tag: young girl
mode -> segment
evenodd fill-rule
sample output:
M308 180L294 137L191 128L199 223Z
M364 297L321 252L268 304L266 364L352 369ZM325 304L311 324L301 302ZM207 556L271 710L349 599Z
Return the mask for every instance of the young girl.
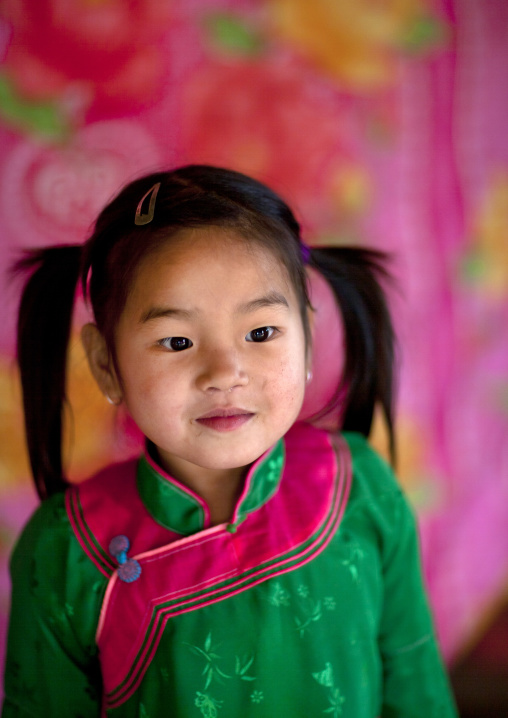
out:
M383 408L391 437L392 330L378 278L383 271L379 253L350 249L309 249L301 243L298 224L287 205L264 185L235 172L203 166L192 166L144 177L130 184L103 210L86 245L40 249L21 265L34 270L22 298L19 322L19 358L23 385L28 445L35 482L43 502L22 535L12 558L13 594L3 716L217 717L314 718L327 715L348 718L455 716L455 712L435 640L421 579L414 519L390 470L366 443L376 403ZM65 362L74 293L79 278L93 309L95 323L84 326L82 336L93 375L107 400L125 408L146 437L146 451L138 460L110 466L83 484L69 487L61 475L61 410L65 399ZM323 377L319 353L326 353L327 310L309 303L306 277L311 277L312 300L319 302L318 282L331 284L343 316L346 354L341 381L320 417L331 409L340 414L344 432L327 432L299 419L306 386L313 395ZM311 331L314 315L321 331L321 340L313 348Z

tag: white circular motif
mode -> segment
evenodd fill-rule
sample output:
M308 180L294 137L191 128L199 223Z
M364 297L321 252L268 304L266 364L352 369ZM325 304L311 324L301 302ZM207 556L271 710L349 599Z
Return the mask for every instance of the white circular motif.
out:
M158 166L161 160L161 153L153 137L139 124L131 120L95 123L86 127L67 144L50 144L23 139L4 160L3 176L1 180L0 210L5 222L10 244L18 246L39 246L47 244L82 242L88 234L99 211L126 182Z

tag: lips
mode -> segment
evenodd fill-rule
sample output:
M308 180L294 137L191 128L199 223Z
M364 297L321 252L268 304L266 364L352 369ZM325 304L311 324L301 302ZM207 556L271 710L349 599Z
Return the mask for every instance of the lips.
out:
M227 431L232 431L246 424L255 414L243 409L234 407L222 408L218 407L207 412L196 420L201 425L214 430L222 432Z

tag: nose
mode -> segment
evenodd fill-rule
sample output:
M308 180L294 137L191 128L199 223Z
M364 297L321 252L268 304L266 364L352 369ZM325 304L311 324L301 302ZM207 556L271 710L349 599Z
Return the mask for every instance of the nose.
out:
M197 380L197 386L201 391L212 392L228 392L238 387L245 386L248 382L248 375L237 351L230 348L219 349L219 347L208 351Z

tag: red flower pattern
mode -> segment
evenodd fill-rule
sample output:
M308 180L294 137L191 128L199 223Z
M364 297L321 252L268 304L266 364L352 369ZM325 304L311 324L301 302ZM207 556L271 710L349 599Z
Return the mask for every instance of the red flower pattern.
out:
M149 100L159 85L164 69L160 48L157 43L170 20L168 7L171 3L154 0L104 0L97 2L82 0L10 0L4 4L3 16L12 26L12 38L7 54L5 66L12 80L24 95L33 99L46 99L65 96L70 92L79 93L86 99L91 97L100 105L141 104Z
M263 60L241 63L215 63L204 66L191 77L184 95L182 139L185 160L218 165L236 169L264 181L278 191L306 217L318 222L330 211L327 186L337 166L351 155L337 114L336 95L312 76L306 78L304 70L281 63L268 64Z

